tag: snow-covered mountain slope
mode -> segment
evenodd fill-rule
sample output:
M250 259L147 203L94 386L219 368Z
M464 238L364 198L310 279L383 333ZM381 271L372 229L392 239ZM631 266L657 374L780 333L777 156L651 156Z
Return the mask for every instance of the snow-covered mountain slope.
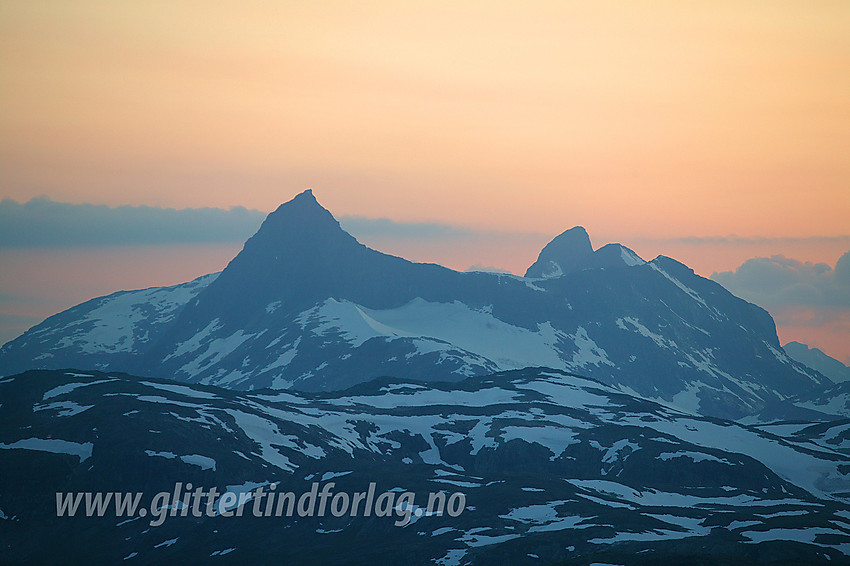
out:
M0 380L0 534L7 563L121 563L203 563L377 564L513 564L776 563L848 563L850 552L850 455L812 432L799 441L731 422L683 413L588 379L551 370L527 369L452 383L377 380L344 392L317 394L271 391L249 393L97 372L36 371ZM420 508L430 492L463 493L466 505L459 515L415 514L406 526L397 525L404 507L387 516L254 516L251 504L274 484L278 492L308 493L313 482L334 483L332 492L361 493L374 481L378 492L413 493ZM56 492L138 492L146 508L156 493L174 491L176 483L247 494L244 517L182 517L177 511L157 527L141 516L56 517Z
M759 412L743 418L740 422L753 423L767 423L781 421L821 422L836 420L850 419L850 382L844 382L822 390L796 396L780 401L769 404Z
M674 260L661 256L647 263L619 243L592 250L586 231L577 226L547 244L528 277L478 272L462 273L431 264L417 264L369 249L347 234L308 190L274 212L221 274L173 288L130 292L90 301L45 321L0 349L0 372L7 375L32 368L90 367L249 390L266 387L312 391L342 389L383 375L426 380L450 380L528 366L544 366L576 372L700 414L739 418L783 398L820 390L829 380L789 358L781 349L769 313L738 298Z
M213 281L219 274L210 274L180 285L131 291L122 291L103 297L93 299L50 317L15 340L8 343L0 350L0 374L8 375L25 367L64 367L72 358L78 367L107 367L111 365L120 365L130 370L138 365L144 369L144 352L155 342L162 331L172 326L177 316L193 298Z

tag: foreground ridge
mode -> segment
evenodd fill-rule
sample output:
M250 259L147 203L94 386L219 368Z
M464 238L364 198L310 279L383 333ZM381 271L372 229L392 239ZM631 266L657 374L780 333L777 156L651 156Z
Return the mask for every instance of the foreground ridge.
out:
M0 431L0 510L0 529L10 563L86 560L90 563L115 563L131 555L141 563L183 560L194 564L214 556L226 563L267 562L371 564L380 559L417 564L491 564L500 559L516 564L588 564L602 559L621 564L690 560L705 564L756 563L847 563L850 552L850 453L845 443L823 442L846 435L850 420L835 421L799 440L785 440L762 428L687 414L580 377L545 369L528 369L472 378L455 384L382 379L341 392L315 394L268 391L250 393L100 372L33 371L0 381L4 409ZM273 490L302 494L331 484L332 493L361 493L373 482L380 493L413 493L420 508L428 492L462 493L466 505L457 516L410 513L405 527L394 523L405 514L402 507L385 516L282 515L254 516L252 503ZM171 515L152 527L161 512L146 516L56 517L56 493L138 492L145 507L156 493L186 492L186 485L246 495L242 517Z

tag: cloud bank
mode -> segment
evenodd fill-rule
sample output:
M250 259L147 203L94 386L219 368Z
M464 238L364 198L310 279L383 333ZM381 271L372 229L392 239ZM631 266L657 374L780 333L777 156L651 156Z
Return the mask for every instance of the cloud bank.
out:
M435 240L465 238L476 235L474 231L446 224L435 223L398 222L384 218L371 218L359 216L344 216L339 219L342 228L358 237L371 238L390 238L402 240Z
M834 267L821 263L803 262L780 255L763 258L755 258L748 260L734 271L714 273L710 277L734 293L769 310L790 307L804 307L850 309L850 250L840 257Z
M763 245L786 246L800 244L845 244L850 246L850 234L825 236L791 237L746 237L733 235L727 236L690 236L658 239L650 238L637 238L641 240L668 243L673 243L697 246L702 245L725 245L730 246ZM770 259L768 258L756 258L760 259Z
M779 255L749 259L733 271L714 273L710 277L736 295L765 308L774 316L781 339L798 341L814 345L835 358L850 363L850 267L850 250L839 258L834 266L823 263L804 262Z
M266 213L241 207L234 207L226 210L217 208L173 209L144 206L128 206L110 207L103 205L61 203L41 196L22 204L10 199L0 200L0 248L69 247L85 247L188 243L220 243L244 241L259 228Z

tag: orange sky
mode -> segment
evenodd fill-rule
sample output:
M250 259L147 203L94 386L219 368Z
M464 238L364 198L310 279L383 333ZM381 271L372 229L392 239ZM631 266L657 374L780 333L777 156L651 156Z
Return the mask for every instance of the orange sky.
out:
M0 165L3 171L3 195L23 200L43 193L62 201L175 206L242 206L269 210L305 186L314 186L334 212L547 232L580 223L628 235L833 235L846 232L850 193L850 7L848 2L436 2L205 2L5 1L0 6Z
M850 1L732 1L456 2L120 1L1 1L0 14L0 196L23 201L42 194L59 201L188 207L240 205L268 211L310 185L333 214L385 217L400 221L436 221L480 229L555 234L578 223L587 227L597 245L619 240L652 257L659 252L678 257L704 274L733 267L748 257L745 247L678 247L651 242L689 236L803 237L847 235L850 229ZM473 261L515 269L529 263L526 250L493 247L455 260L454 267ZM834 262L843 250L814 243L792 253L803 260Z

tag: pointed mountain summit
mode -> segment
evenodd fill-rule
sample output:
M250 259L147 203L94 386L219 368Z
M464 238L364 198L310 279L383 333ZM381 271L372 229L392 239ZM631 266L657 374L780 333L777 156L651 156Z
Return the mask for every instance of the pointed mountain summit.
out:
M334 287L345 274L348 266L370 251L342 228L330 212L321 206L309 189L280 206L265 219L257 233L248 240L241 251L227 266L213 283L199 295L193 310L208 310L203 317L221 315L230 320L244 320L245 316L275 300L283 300L311 305L313 297L331 294Z
M267 260L271 260L281 251L286 251L291 247L296 247L302 251L307 248L317 249L343 245L357 244L356 240L343 230L330 212L319 204L312 192L312 189L307 189L288 202L282 204L265 219L257 233L246 242L242 255L265 255Z
M187 306L176 326L179 330L176 335L167 336L163 345L168 348L168 340L184 340L191 334L204 328L212 321L236 328L248 328L259 324L271 311L286 312L300 312L329 298L347 300L373 308L384 308L401 305L417 296L429 297L429 289L443 287L449 284L446 278L455 279L460 275L440 266L414 263L366 247L343 229L331 213L319 204L309 188L268 215L256 234L248 240L242 250L227 266L218 277Z
M580 261L593 252L588 234L582 226L576 226L564 232L555 238L545 246L539 255L537 261L529 267L524 277L535 278L544 278L557 277L572 270Z
M309 188L288 202L281 205L265 219L257 233L248 240L240 253L231 261L219 279L237 275L244 277L259 275L264 276L284 268L288 275L306 268L312 270L336 267L339 260L346 254L366 249L355 238L343 230L338 222L328 210L321 206Z
M298 269L306 263L313 269L334 259L338 254L364 247L345 231L329 211L320 205L309 188L288 202L281 205L265 219L257 233L248 240L240 253L231 262L221 275L226 278L233 272L238 271L243 276L252 275L243 271L259 269L265 273L277 266L285 266L287 270Z

